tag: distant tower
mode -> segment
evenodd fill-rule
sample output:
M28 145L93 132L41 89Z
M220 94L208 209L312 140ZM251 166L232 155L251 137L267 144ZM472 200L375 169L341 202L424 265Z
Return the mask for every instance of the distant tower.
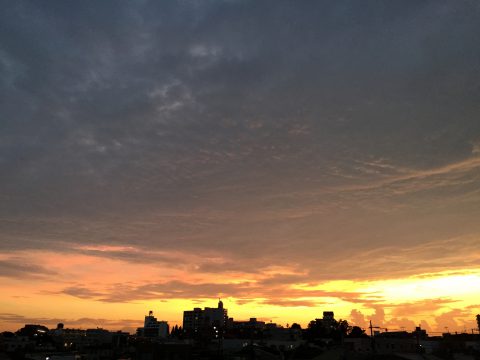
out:
M477 325L477 329L479 332L480 334L480 314L478 314L476 315Z
M223 309L223 303L219 297L218 307L219 309Z

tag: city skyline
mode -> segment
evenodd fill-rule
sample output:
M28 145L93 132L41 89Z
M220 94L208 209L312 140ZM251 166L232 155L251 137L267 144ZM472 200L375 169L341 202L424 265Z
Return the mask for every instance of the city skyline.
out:
M428 329L422 328L422 324L413 324L412 329L405 326L398 328L387 328L383 322L376 324L375 319L365 319L365 322L356 322L351 319L341 318L336 319L333 311L325 310L319 311L316 317L309 320L306 325L295 321L283 324L280 318L277 323L270 318L264 318L255 314L256 316L243 319L236 318L230 315L222 300L218 299L217 307L207 306L202 309L197 305L192 309L183 311L182 321L171 321L163 319L151 309L145 314L143 319L131 320L130 327L114 328L126 320L108 323L106 330L126 332L141 337L165 338L174 331L179 331L187 337L195 337L196 330L209 331L213 329L232 329L241 324L247 324L251 326L265 327L267 325L271 325L276 328L300 328L306 330L314 323L320 320L330 326L334 323L339 324L346 321L350 330L345 327L345 331L351 331L352 328L357 327L361 329L365 335L374 330L378 334L383 332L392 334L404 332L414 333L421 331L427 336L444 336L452 334L480 334L480 313L475 316L473 327L469 329L465 328L461 331L452 331L445 325L442 331L436 331L427 325ZM22 318L26 321L33 320L22 324L22 327L41 327L48 325L51 330L56 329L89 330L78 325L79 321L74 320L69 323L65 323L65 319L50 319L40 318L32 319ZM5 332L18 332L19 330L10 329ZM99 325L95 328L103 330Z
M432 332L476 329L475 317L480 311L480 80L479 60L480 6L476 1L322 1L314 2L233 0L156 2L146 0L121 3L110 1L20 1L2 1L0 52L0 332L28 322L66 322L80 326L131 329L150 308L174 325L182 321L178 309L207 306L213 299L222 297L231 313L245 320L256 315L286 324L295 321L305 325L325 309L362 327L371 319L380 326L394 328L419 326Z

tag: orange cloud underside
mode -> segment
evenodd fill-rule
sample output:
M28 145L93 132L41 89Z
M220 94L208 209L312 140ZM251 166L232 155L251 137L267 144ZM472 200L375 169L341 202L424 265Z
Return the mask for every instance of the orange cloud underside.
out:
M132 331L135 326L140 325L143 315L152 308L160 318L175 324L181 324L182 311L197 306L214 306L216 297L222 297L229 311L229 315L237 319L253 317L268 319L281 324L299 322L304 326L312 319L320 317L323 310L334 310L337 318L344 318L363 327L369 318L393 328L423 323L431 331L442 331L447 322L452 330L463 330L474 326L474 315L480 310L477 306L480 286L480 269L459 269L393 279L380 279L365 281L342 280L326 281L316 284L287 267L273 267L260 273L192 273L189 267L171 267L150 263L140 264L97 256L39 252L15 253L15 259L34 259L45 266L46 273L16 278L2 278L0 289L2 294L0 302L3 318L1 330L12 330L30 321L44 322L51 326L56 321L64 321L78 327L101 326L112 328L125 328ZM3 254L2 259L7 260L13 255Z

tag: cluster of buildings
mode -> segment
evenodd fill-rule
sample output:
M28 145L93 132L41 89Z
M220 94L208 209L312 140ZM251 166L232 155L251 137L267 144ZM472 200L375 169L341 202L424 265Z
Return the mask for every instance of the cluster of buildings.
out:
M15 333L7 332L0 334L0 359L2 351L6 354L10 354L10 358L15 359L48 360L95 360L116 358L127 351L130 334L126 332L118 331L114 332L99 328L91 329L74 329L64 328L63 324L59 323L55 329L49 329L43 325L27 324Z
M174 336L184 339L201 340L215 340L220 339L225 343L233 339L252 338L256 339L265 338L288 341L290 347L292 340L296 341L301 338L301 331L297 328L286 328L271 322L260 321L255 318L251 318L245 321L235 321L232 317L228 317L228 310L224 307L223 302L219 299L217 307L193 308L195 309L184 311L182 327L177 327L169 331L169 324L165 321L160 321L155 318L152 311L145 317L144 326L137 329L136 333L137 337L164 339ZM335 321L333 312L324 312L324 317L322 320L328 325Z
M407 360L453 360L459 358L463 360L478 360L480 356L480 334L444 334L440 336L429 336L426 331L418 327L411 332L403 331L373 331L372 325L369 333L358 327L350 327L346 321L337 321L332 311L323 311L323 317L312 320L304 330L297 324L285 327L270 322L260 321L254 318L244 321L237 321L228 316L228 312L220 299L216 307L195 308L184 312L182 326L170 327L167 321L158 320L151 311L145 316L143 327L138 328L135 335L119 331L114 332L103 329L70 329L59 323L54 330L41 325L26 325L15 333L5 332L0 334L0 360L10 359L15 360L97 360L120 359L143 360L166 359L261 359L314 359L320 355L333 360L364 360L380 356L393 356ZM480 314L477 319L480 328Z

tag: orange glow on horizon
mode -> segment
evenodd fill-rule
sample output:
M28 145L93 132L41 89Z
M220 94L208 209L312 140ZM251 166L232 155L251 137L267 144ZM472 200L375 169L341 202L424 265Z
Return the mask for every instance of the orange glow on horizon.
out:
M393 328L411 324L427 323L431 332L443 329L442 316L457 309L471 309L460 313L453 313L456 330L461 331L468 326L474 326L474 316L480 309L476 308L480 281L480 271L468 269L424 274L396 279L360 281L344 280L326 281L313 286L304 283L276 284L277 291L269 292L262 288L261 281L268 275L295 275L286 267L273 267L261 276L250 275L242 279L239 275L196 274L196 282L181 283L187 274L181 271L161 268L154 264L132 264L128 262L85 255L72 254L68 255L49 252L37 252L37 257L52 265L50 269L58 275L54 282L50 277L39 277L20 280L8 279L2 282L1 289L4 294L9 294L0 303L3 313L22 315L27 323L36 320L52 326L52 322L63 320L68 327L71 320L75 326L84 327L95 325L115 329L122 328L131 331L141 324L144 315L150 310L154 310L158 317L181 326L183 311L194 307L215 306L217 297L222 297L230 316L240 320L255 317L285 325L296 322L305 327L309 321L322 316L324 310L334 311L337 319L345 319L354 324L364 327L367 320L373 319ZM210 297L195 296L195 284L222 284L244 287L246 292L241 296L224 293L212 293ZM180 297L165 298L155 293L162 290L162 283L168 283L174 294L176 281L181 288L177 289ZM13 330L22 324L22 320L12 318L2 321L2 330ZM113 295L118 287L131 293L132 298L103 300ZM150 290L151 283L160 283Z

